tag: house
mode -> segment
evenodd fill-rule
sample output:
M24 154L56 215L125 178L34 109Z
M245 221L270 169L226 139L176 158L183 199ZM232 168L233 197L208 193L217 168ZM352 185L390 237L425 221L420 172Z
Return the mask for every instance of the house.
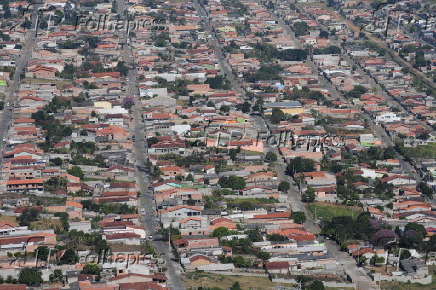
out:
M35 191L40 192L44 191L44 183L43 179L31 178L33 179L15 180L8 180L7 183L7 191L14 192L30 191L31 192Z
M282 261L284 262L267 262L265 265L265 267L268 273L273 274L288 274L289 270L290 270L290 266L289 262L288 262Z
M128 245L140 245L141 243L141 237L139 234L131 233L114 233L116 234L103 235L103 237L107 242L112 243L116 243Z
M391 175L393 176L386 177L381 179L381 183L382 182L395 185L395 186L408 184L406 185L412 185L416 184L416 180L413 178L405 176L399 175Z
M396 113L390 112L383 112L378 114L377 114L375 118L376 124L383 123L390 123L397 122L401 121L401 119Z
M148 153L153 154L160 154L175 153L184 154L186 148L185 143L184 141L165 141L154 144L148 148Z
M159 211L157 213L164 224L164 228L166 224L168 226L169 226L169 222L178 222L186 218L191 217L196 217L201 215L201 208L197 207L184 205L180 205L180 206L171 207L165 210Z

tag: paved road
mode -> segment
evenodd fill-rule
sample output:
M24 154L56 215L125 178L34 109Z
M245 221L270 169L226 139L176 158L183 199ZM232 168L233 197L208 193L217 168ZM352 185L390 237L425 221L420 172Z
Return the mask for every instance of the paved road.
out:
M233 89L241 96L244 97L245 95L245 91L243 87L239 81L235 76L226 58L222 49L222 45L219 42L215 34L209 21L207 13L203 7L199 4L200 3L196 0L192 2L198 14L202 19L205 30L210 37L207 38L210 47L214 49L215 54L222 70L231 84Z
M356 264L356 261L346 253L340 251L337 244L331 241L326 241L327 250L340 262L346 272L351 277L352 281L356 283L360 289L365 289L376 288L376 285L365 272L360 271ZM301 197L298 192L295 186L291 186L289 197L292 206L291 209L305 212L309 220L303 225L311 232L319 234L321 230L317 222L313 219L305 206L301 201ZM270 13L277 22L289 37L295 41L295 48L302 48L301 44L296 37L290 26L285 23L283 19L270 10ZM292 185L293 179L284 174L286 167L284 160L280 158L277 165L280 177L284 180L288 180ZM328 88L329 92L334 92L338 97L344 98L322 75L319 79L321 84ZM318 68L314 62L309 58L307 59L307 63L311 68L313 73L318 74ZM278 152L276 146L270 147L273 152Z
M31 16L31 20L32 26L27 32L24 41L22 41L23 47L19 57L16 61L15 74L14 72L13 78L9 84L9 85L6 97L4 100L5 104L5 108L0 112L0 149L2 153L5 145L2 140L7 138L7 134L12 120L13 110L12 106L16 104L18 100L16 94L20 86L20 76L24 71L31 56L32 50L34 46L35 42L35 32L36 12L40 5L35 5ZM0 154L0 159L3 163L3 154ZM11 104L10 108L6 106L7 102Z
M147 154L145 138L145 125L142 116L142 109L140 105L139 90L137 78L138 74L135 68L131 68L128 73L127 80L127 96L134 96L135 102L133 109L133 130L135 138L134 145L134 157L137 165L145 165L147 158ZM155 236L156 232L160 227L155 213L154 198L153 191L147 189L152 185L148 175L136 169L136 180L141 194L138 206L141 216L141 222L144 224L147 234ZM183 282L180 278L181 269L179 264L171 259L172 255L171 250L166 242L158 240L152 240L152 244L158 254L164 259L165 263L164 267L168 269L166 273L168 285L170 289L185 289ZM121 52L123 61L129 64L134 64L134 60L132 46L128 45L124 45ZM123 12L126 8L125 4L123 0L117 0L118 8L118 14L125 16ZM120 34L121 43L127 43L128 39L124 29ZM142 210L145 210L145 214L142 214Z

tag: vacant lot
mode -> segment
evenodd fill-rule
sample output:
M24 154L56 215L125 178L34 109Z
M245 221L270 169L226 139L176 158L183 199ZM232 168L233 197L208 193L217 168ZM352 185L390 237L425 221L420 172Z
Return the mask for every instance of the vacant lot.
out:
M276 283L272 283L267 277L243 276L233 275L235 276L225 275L221 275L206 273L189 273L182 276L184 282L187 289L195 289L198 287L203 287L221 289L227 289L231 287L235 282L239 282L242 289L275 289ZM287 284L286 286L291 286L291 284Z
M351 216L355 218L363 211L361 208L352 206L335 205L331 204L323 203L315 203L307 205L312 214L317 218L321 220L330 220L334 217L341 216Z

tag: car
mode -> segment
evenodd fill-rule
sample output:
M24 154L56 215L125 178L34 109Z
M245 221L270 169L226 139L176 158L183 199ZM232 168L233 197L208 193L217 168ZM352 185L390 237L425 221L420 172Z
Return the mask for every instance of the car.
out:
M149 235L149 239L152 240L153 239L153 235Z

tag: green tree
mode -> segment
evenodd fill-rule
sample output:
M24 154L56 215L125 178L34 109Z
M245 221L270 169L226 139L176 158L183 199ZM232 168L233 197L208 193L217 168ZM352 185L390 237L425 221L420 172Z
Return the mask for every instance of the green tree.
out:
M257 253L256 257L257 255L257 259L258 258L265 262L266 261L270 259L271 257L270 253L261 251L262 252Z
M385 262L385 261L384 257L381 257L377 255L374 255L370 260L370 264L375 266L381 264Z
M296 22L293 26L295 34L297 37L305 35L309 33L310 28L308 24L304 21L298 21L300 22Z
M242 290L242 288L240 286L239 282L234 282L231 288L229 289L232 290Z
M219 227L215 229L212 234L213 237L218 237L227 236L231 234L230 230L228 228L224 227Z
M230 188L234 190L241 190L245 188L246 186L246 182L244 178L238 176L232 175L228 177L220 177L218 183L222 188Z
M2 7L3 13L3 18L6 19L11 18L12 16L10 9L9 2L10 1L2 1L3 3Z
M270 118L271 123L276 124L278 124L284 119L285 115L282 110L281 110L277 108L273 108L272 111Z
M244 113L248 113L250 112L251 104L249 102L245 101L244 103L240 104L239 103L236 107L236 109L242 111Z
M18 277L18 282L21 284L25 284L29 286L34 286L38 287L43 282L42 275L41 271L35 268L29 268L28 267L21 269L21 270Z
M306 217L305 213L300 211L296 211L291 213L290 218L294 220L295 223L302 224L306 221Z
M67 170L68 174L78 177L81 179L83 179L85 175L81 168L78 166L72 166L71 168Z
M296 173L306 172L310 172L314 171L315 168L315 164L313 160L299 157L298 157L291 160L290 161L288 166L287 167L287 172L291 173L293 175Z
M50 251L48 247L46 246L40 246L35 250L35 254L36 254L38 259L42 261L47 261L48 255Z
M220 111L224 113L228 113L230 111L230 107L226 105L222 105L220 108Z
M246 233L248 237L248 239L252 242L256 242L263 241L263 237L259 229L259 228L256 227L255 229L248 230Z
M101 270L100 269L99 265L92 263L88 264L86 264L83 268L81 272L82 274L93 275L100 275Z
M49 280L52 284L53 283L63 282L64 276L62 272L63 271L59 269L55 269L52 274L49 275Z
M270 151L268 152L267 153L265 157L268 161L269 160L270 163L277 161L277 156L274 152Z
M58 264L62 265L65 264L75 264L77 259L77 257L75 251L71 249L66 249L65 251L59 259Z
M270 235L267 235L267 240L270 241L285 241L287 238L285 236L275 233L274 233Z
M308 290L324 290L325 288L323 282L318 280L316 280L314 281L305 288L303 289Z
M57 157L53 159L50 159L50 163L51 162L56 166L61 166L63 163L62 159L59 157Z
M284 193L288 192L290 190L290 186L289 182L285 181L281 181L278 186L278 190Z
M186 178L187 181L192 181L193 183L194 179L194 178L192 174L190 172Z
M309 203L315 201L316 196L315 191L313 188L309 187L303 195L302 193L302 201L305 202Z
M33 208L27 208L25 209L24 209L20 216L17 219L19 223L20 226L29 226L31 222L35 221L38 219L40 212L37 210Z

